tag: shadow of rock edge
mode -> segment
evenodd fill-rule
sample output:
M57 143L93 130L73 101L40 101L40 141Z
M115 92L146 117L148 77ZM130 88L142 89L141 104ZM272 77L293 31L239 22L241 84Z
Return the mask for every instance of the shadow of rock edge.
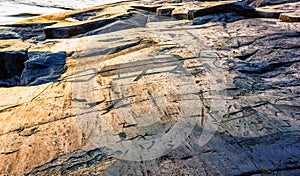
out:
M28 58L27 57L27 52L25 51L9 51L7 52L0 52L0 86L8 87L10 86L19 85L19 80L22 73L24 69L25 68L24 63Z
M254 137L243 137L233 136L218 132L207 145L201 147L197 145L198 139L202 132L202 128L197 126L187 138L184 143L177 148L170 151L165 155L153 160L135 162L135 161L118 160L113 157L114 153L119 151L113 151L108 148L96 148L85 151L79 150L59 156L51 161L35 168L26 175L42 175L46 174L65 175L69 174L112 175L144 175L142 174L155 175L185 174L192 175L244 175L263 174L267 172L280 174L286 170L291 173L299 171L300 164L298 163L300 143L300 134L296 132L290 132L282 134L276 134Z

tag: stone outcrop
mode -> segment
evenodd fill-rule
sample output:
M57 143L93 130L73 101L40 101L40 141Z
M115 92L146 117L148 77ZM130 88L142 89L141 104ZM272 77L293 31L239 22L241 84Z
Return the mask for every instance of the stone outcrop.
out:
M116 21L118 20L125 19L130 17L130 14L125 14L127 15L121 15L121 16L103 19L86 22L84 22L77 24L73 24L65 26L51 26L44 29L44 32L46 36L46 38L50 39L57 38L67 38L80 34L85 33L91 30L93 30L99 28Z
M56 81L65 70L66 58L66 53L64 52L55 53L35 52L29 52L28 55L28 60L24 63L25 67L22 73L20 81L20 85L37 85L49 82Z
M292 1L277 1L276 5L270 1L244 1L251 5L234 1L161 1L143 0L145 1L124 2L38 17L3 27L4 33L0 35L0 93L0 175L258 175L300 175L300 134L299 129L300 96L299 66L300 68L299 33L300 23L295 20L297 16L299 3ZM269 2L259 8L254 3ZM193 18L188 19L192 12Z
M57 80L65 70L66 57L67 57L65 52L54 53L40 52L30 52L20 50L22 51L9 51L1 52L0 55L1 63L2 63L0 71L0 85L5 87L18 86L23 86L36 85L54 81L58 81Z
M190 19L193 19L197 17L202 16L219 13L224 13L235 12L243 16L248 17L254 17L256 16L255 9L247 5L247 3L243 2L235 2L229 3L225 2L225 3L218 5L213 6L209 8L204 7L200 9L194 10L189 11L189 15Z

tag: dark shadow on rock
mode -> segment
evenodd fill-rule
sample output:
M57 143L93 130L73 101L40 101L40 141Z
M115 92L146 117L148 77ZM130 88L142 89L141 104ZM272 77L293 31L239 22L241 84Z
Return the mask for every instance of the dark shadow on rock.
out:
M298 2L298 0L245 0L244 2L248 3L249 4L251 5L249 6L256 7L261 7L270 5L274 5L287 3Z
M7 52L0 52L0 86L7 87L17 85L19 85L20 77L24 69L25 68L24 63L28 58L27 55L27 51L9 51Z
M87 21L88 22L83 22L79 24L76 24L67 26L55 27L56 26L45 28L44 31L45 34L47 39L64 38L69 38L76 35L83 34L96 29L100 28L117 21L119 20L123 20L131 18L133 14L131 13L127 13L129 14L125 14L114 17L104 19Z
M300 85L300 81L297 76L299 72L300 61L299 44L297 41L299 40L299 34L296 30L295 32L286 32L269 34L268 36L252 39L252 42L248 43L242 51L243 55L237 55L232 59L226 61L225 65L230 65L228 70L239 74L234 79L233 83L236 87L237 92L241 91L245 93L272 90L278 90L282 88L298 86ZM243 48L243 40L241 37L238 49L239 48ZM264 47L262 46L271 46L267 49L259 49Z
M88 10L83 12L76 13L66 17L69 18L67 17L72 18L73 18L80 21L84 21L89 19L90 18L94 16L96 16L97 12L103 11L103 8L99 8L99 9Z
M233 136L222 133L216 133L212 139L205 146L199 147L198 140L202 132L202 127L196 126L179 147L170 150L164 155L158 158L152 160L138 161L129 161L115 158L114 156L119 151L114 151L108 148L102 147L86 151L80 150L61 155L49 162L35 168L25 175L48 174L63 175L75 173L94 175L163 175L168 175L173 174L180 175L184 174L193 175L242 175L265 174L267 170L271 173L298 173L300 166L299 162L300 136L299 132L290 132L273 134L254 137L245 137ZM112 162L107 168L101 169L97 169L106 164L108 162ZM137 140L135 139L124 139L127 140Z
M45 27L50 26L56 23L57 22L53 22L49 23L36 23L18 24L12 24L0 25L6 28L10 32L6 32L0 35L0 38L5 39L12 39L8 37L16 38L20 39L25 40L32 38L36 38L36 40L44 40L45 38L44 33L43 31Z
M207 15L195 18L193 21L193 25L201 25L210 22L223 22L228 23L237 21L243 19L245 19L245 17L241 16L234 12L230 12L232 13L221 13L209 15Z
M1 52L0 55L1 64L0 67L0 86L8 87L15 86L26 86L42 84L50 82L56 81L65 70L66 68L65 63L66 65L66 53L64 52L55 53L45 52L33 52L21 51L19 52L13 51L11 52Z
M193 19L199 17L207 15L222 13L227 13L234 12L240 15L248 18L252 17L256 17L257 15L255 8L248 6L248 4L243 2L231 2L233 3L229 3L213 6L213 7L197 9L195 10L189 10L188 14L189 18L189 19Z
M118 20L109 24L104 26L97 29L92 30L86 33L75 36L73 37L80 37L87 36L96 35L113 32L123 30L134 28L142 27L146 27L145 26L147 22L147 16L146 16L142 14L137 14L132 17L128 19L122 20Z
M24 63L25 67L25 68L22 73L20 83L22 85L33 85L44 84L44 83L56 81L65 70L66 68L65 63L66 65L66 52L53 53L45 52L29 52L28 55L28 60Z

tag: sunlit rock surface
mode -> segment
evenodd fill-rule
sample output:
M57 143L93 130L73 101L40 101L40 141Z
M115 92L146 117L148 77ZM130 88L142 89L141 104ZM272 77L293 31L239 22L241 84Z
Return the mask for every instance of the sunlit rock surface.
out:
M34 18L16 24L3 26L0 43L0 98L0 174L5 175L181 175L253 175L260 174L283 175L300 175L300 140L300 88L299 70L300 52L299 47L300 23L288 16L297 17L299 3L294 1L246 1L246 3L231 1L206 2L158 1L132 1L112 4ZM251 14L245 14L244 8L250 10Z

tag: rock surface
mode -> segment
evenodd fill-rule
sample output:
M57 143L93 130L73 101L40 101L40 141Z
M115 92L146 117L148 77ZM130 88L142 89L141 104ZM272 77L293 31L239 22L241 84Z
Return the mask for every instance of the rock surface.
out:
M293 13L284 13L280 14L280 15L279 19L284 21L291 22L300 22L300 10L297 11Z
M66 58L66 53L64 52L55 53L35 52L29 52L28 55L28 60L24 63L25 67L22 73L20 80L20 85L36 85L54 81L56 81L65 70Z
M300 44L300 23L282 19L285 13L297 14L299 3L294 1L247 1L252 7L246 5L227 8L236 1L208 2L158 1L145 0L139 1L118 3L69 12L38 17L4 27L0 42L0 128L0 175L269 175L300 175L300 169ZM188 21L187 16L200 9L209 13L195 15ZM252 13L246 14L239 13L246 7Z

